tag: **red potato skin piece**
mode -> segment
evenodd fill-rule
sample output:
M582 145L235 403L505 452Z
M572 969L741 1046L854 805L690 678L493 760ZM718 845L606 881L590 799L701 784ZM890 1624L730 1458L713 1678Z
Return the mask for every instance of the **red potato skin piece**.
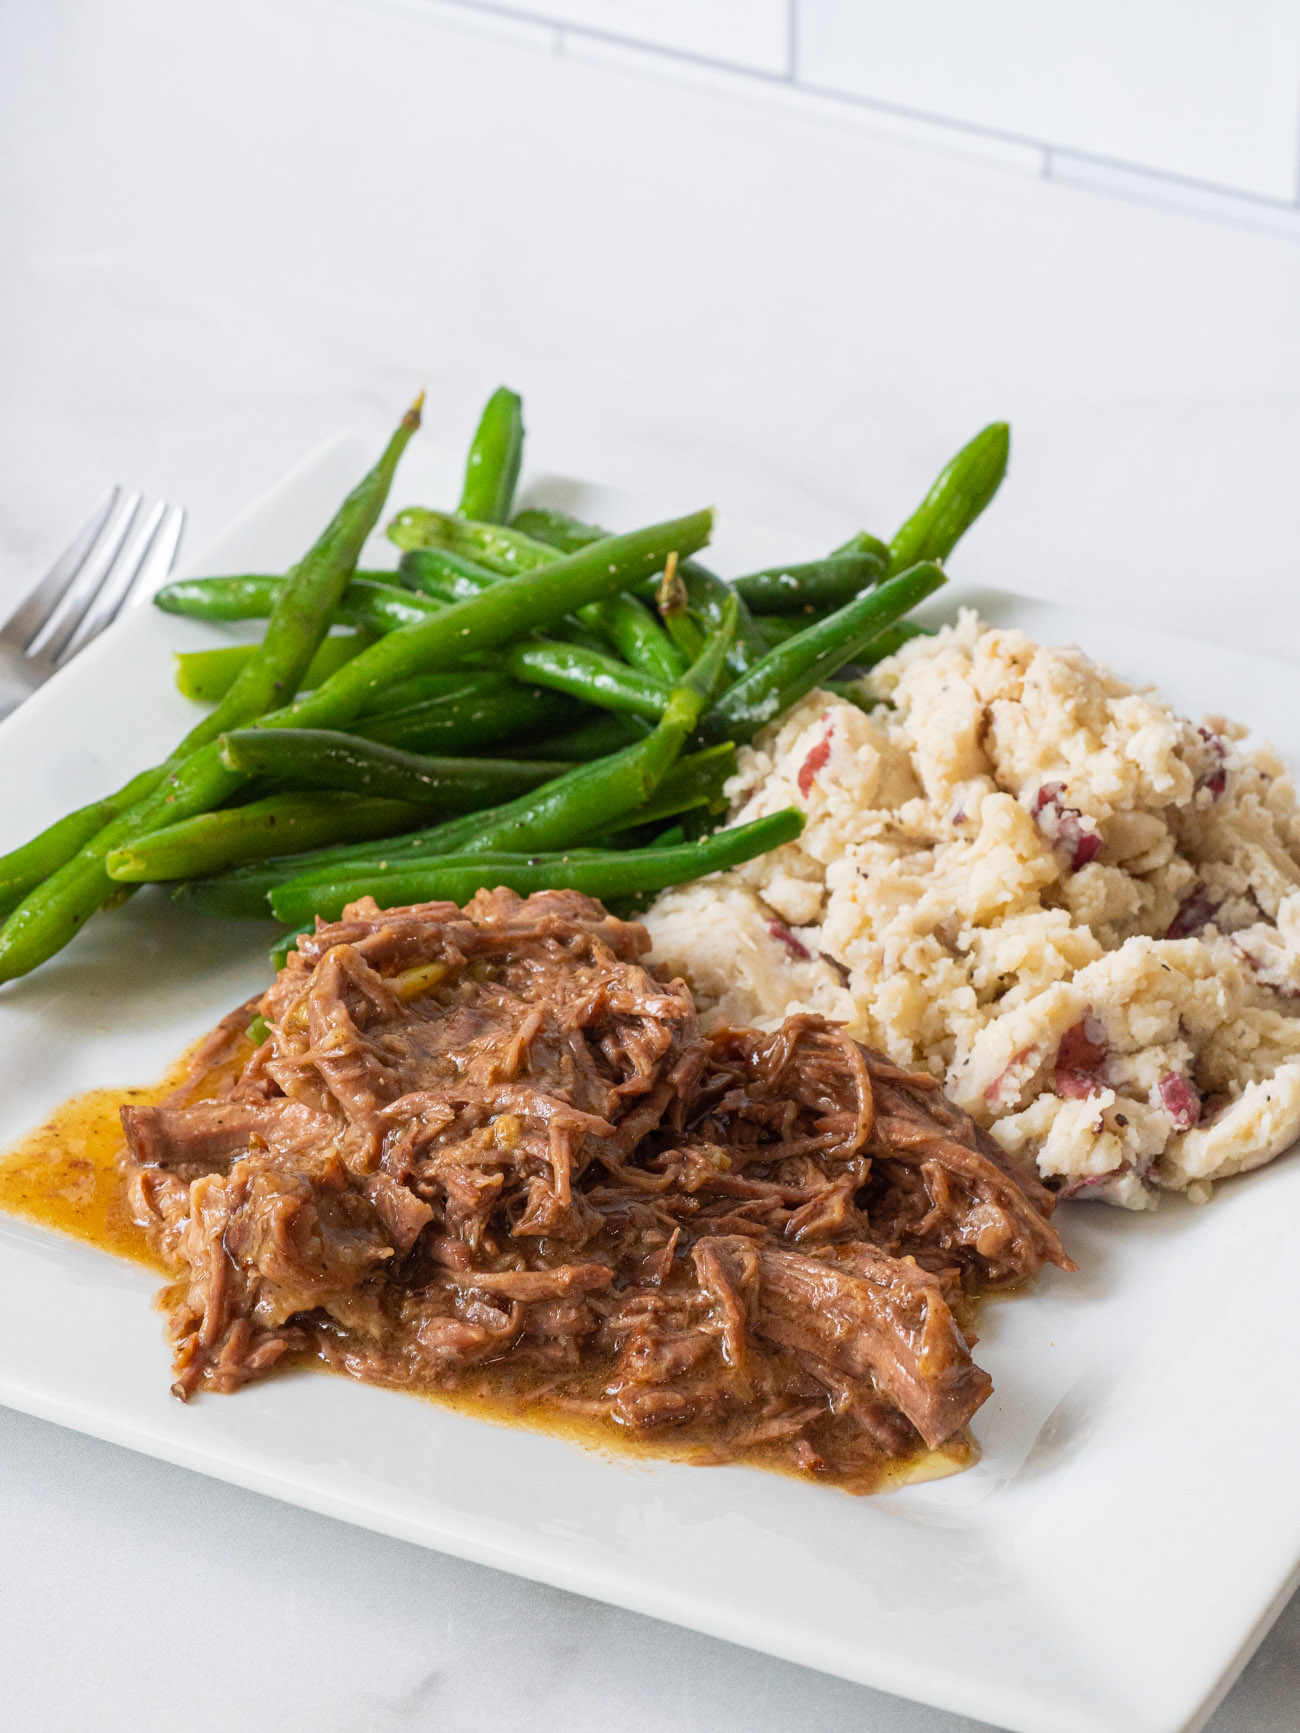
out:
M1096 1032L1089 1032L1094 1021L1089 1015L1067 1030L1061 1039L1056 1060L1054 1081L1056 1093L1067 1099L1083 1099L1103 1088L1102 1071L1108 1052L1103 1036L1098 1040Z
M798 773L797 784L800 794L806 798L809 794L816 776L829 760L834 722L827 718L824 732L821 738L808 753Z
M798 960L810 960L811 954L807 948L783 922L774 919L768 923L769 935L781 943Z

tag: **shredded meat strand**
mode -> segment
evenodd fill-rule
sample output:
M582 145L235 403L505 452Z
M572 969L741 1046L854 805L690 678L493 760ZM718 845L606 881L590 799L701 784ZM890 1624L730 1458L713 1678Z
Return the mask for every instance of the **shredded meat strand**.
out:
M1025 1279L1047 1262L1072 1269L1049 1220L1054 1198L945 1098L933 1078L900 1070L815 1015L792 1016L775 1032L727 1027L702 1037L688 988L646 970L647 934L575 892L511 893L481 892L463 909L441 902L383 911L368 897L303 938L257 1007L270 1033L236 1069L246 1006L215 1030L185 1085L163 1105L122 1109L132 1206L175 1275L163 1294L178 1396L234 1390L304 1351L357 1378L418 1389L479 1380L640 1433L676 1429L718 1461L743 1453L843 1482L960 1434L992 1387L971 1357L961 1313L968 1296ZM426 971L414 998L393 978Z

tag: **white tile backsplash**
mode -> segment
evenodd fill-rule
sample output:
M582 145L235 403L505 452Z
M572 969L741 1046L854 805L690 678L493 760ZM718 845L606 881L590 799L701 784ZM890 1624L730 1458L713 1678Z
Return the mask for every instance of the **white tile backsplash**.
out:
M964 151L1111 195L1159 203L1201 216L1260 227L1300 238L1300 0L401 0L527 31L574 57L675 78L713 80L721 90L822 114L829 123L853 121L944 149Z
M855 101L842 101L803 88L791 81L753 78L740 70L715 62L690 59L574 31L564 33L562 51L570 58L632 74L708 88L734 100L747 100L829 125L852 128L932 150L948 152L1035 177L1044 173L1044 149L1040 146L962 128L931 118L914 116Z
M790 0L549 0L531 4L526 0L512 0L509 9L523 15L727 64L784 78L789 69ZM491 0L473 0L477 4L491 5Z
M1296 0L905 0L798 0L797 75L803 82L1140 167L1281 200L1295 199L1300 107L1300 3Z
M1300 240L1300 204L1244 197L1206 185L1172 178L1126 165L1119 165L1063 151L1049 150L1046 154L1047 178L1062 184L1135 202L1180 210L1195 215Z

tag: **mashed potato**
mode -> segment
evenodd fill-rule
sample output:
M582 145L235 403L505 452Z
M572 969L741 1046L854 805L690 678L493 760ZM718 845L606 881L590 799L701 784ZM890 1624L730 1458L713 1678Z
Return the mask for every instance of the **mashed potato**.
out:
M1291 781L1269 749L1244 750L1244 729L1217 718L1198 726L1177 716L1155 693L1132 690L1076 649L1042 648L1020 632L987 627L966 610L955 627L911 643L870 675L871 713L817 691L743 750L729 794L736 823L795 804L808 815L800 840L740 868L661 895L647 917L657 959L689 978L709 1019L775 1026L791 1010L817 1010L900 1063L928 1067L1009 1152L1074 1194L1141 1209L1167 1187L1205 1200L1215 1179L1267 1162L1300 1135L1300 817Z

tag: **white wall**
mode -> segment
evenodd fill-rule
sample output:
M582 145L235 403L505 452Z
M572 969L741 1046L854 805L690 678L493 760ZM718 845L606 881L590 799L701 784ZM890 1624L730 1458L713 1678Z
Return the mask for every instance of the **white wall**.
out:
M535 20L552 28L554 48L586 57L600 47L641 55L686 75L725 69L766 87L775 101L792 92L817 96L842 112L850 106L927 123L952 148L986 152L990 141L1005 140L1037 153L1037 170L1049 177L1300 234L1300 0L767 0L441 0L500 17Z

